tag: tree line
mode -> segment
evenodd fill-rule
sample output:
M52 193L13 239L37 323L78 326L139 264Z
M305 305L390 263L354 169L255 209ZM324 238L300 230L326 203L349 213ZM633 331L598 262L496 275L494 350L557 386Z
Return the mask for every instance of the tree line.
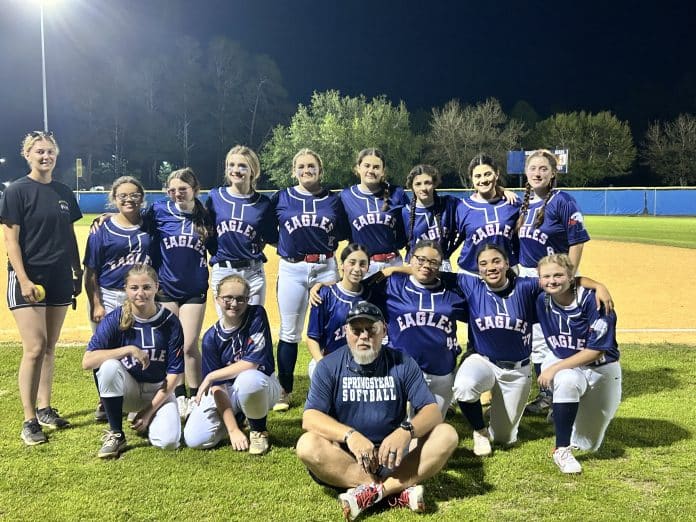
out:
M87 64L73 77L71 116L80 128L73 147L85 165L84 186L108 185L116 176L134 174L149 188L159 188L171 169L193 166L205 188L221 183L225 152L235 144L246 144L259 152L264 169L259 188L283 187L291 183L291 159L298 150L307 146L320 154L324 160L326 185L337 189L354 181L352 169L356 153L364 147L377 147L385 151L390 177L402 183L413 164L430 163L441 169L446 187L468 187L466 168L471 158L484 150L505 166L508 150L544 148L566 148L570 150L569 174L561 179L562 185L584 187L605 185L630 174L638 162L650 169L655 185L696 185L696 117L685 113L673 121L653 123L637 146L628 123L605 111L594 114L583 111L555 114L541 121L530 106L518 103L508 116L494 97L471 105L455 99L433 109L417 122L403 102L395 103L386 97L343 96L337 91L315 92L308 104L299 104L293 112L277 65L267 56L249 53L236 42L223 37L215 38L205 47L189 36L177 37L168 52L134 61L118 58Z

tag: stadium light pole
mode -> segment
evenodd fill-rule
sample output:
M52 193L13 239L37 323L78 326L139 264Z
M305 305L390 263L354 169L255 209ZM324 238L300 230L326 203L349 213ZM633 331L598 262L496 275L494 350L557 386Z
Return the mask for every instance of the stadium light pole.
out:
M39 0L40 8L40 18L41 40L42 73L43 111L44 132L48 132L47 100L46 71L45 48L44 25L44 0Z

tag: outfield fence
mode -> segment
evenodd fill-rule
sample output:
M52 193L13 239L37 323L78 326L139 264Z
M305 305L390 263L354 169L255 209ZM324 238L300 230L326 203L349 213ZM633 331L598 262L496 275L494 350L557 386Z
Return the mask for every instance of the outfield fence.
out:
M584 214L589 215L641 215L664 216L696 216L696 188L682 188L632 187L630 188L602 188L584 189L562 188L570 193L578 202ZM78 195L80 207L83 213L100 213L108 210L108 192L79 191ZM439 193L453 195L462 199L472 193L468 190L440 190ZM148 191L146 197L151 202L165 195L160 191ZM201 200L207 199L207 191L201 193ZM261 191L270 195L274 191Z

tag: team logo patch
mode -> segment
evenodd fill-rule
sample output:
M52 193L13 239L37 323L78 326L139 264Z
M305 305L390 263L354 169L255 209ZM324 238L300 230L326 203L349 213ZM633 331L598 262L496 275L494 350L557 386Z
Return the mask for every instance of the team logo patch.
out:
M568 223L569 226L580 225L584 225L584 218L581 212L574 212L570 217Z
M69 213L70 211L70 209L68 203L64 200L59 200L58 203L59 207L61 212Z
M603 338L606 334L608 330L608 325L605 319L599 318L590 326L590 330L595 333L597 339Z

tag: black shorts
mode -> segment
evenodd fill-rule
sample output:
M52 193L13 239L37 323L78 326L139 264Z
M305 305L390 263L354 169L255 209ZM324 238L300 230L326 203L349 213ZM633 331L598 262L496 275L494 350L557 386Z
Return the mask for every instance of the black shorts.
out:
M164 292L160 291L156 295L155 300L160 303L175 302L180 307L186 304L205 304L207 299L207 293L203 293L190 296L186 296L181 299L176 299L172 297L167 295Z
M16 277L16 273L12 268L8 268L7 299L9 310L25 307L36 306L42 307L49 306L66 306L71 304L73 291L72 270L70 264L60 264L53 266L36 267L25 266L28 277L35 285L39 284L43 286L47 295L43 301L30 303L25 300L21 292L21 287Z

